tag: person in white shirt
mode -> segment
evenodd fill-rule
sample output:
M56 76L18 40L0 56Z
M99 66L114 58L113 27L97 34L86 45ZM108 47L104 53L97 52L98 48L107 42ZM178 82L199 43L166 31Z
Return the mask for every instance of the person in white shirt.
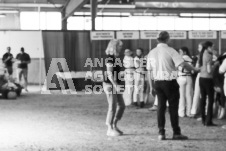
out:
M193 89L192 72L190 71L185 70L187 69L181 68L179 66L178 70L179 69L177 81L180 87L180 93L179 108L178 112L180 117L186 117L184 116L190 117L191 115L191 107L192 105ZM181 47L183 48L179 49L179 54L181 55L185 62L190 63L188 64L192 65L192 59L191 59L189 51L187 47Z
M136 57L134 59L135 70L134 85L134 105L137 106L138 106L138 100L140 104L141 109L142 108L144 107L144 91L145 77L145 73L146 59L143 54L143 50L142 48L138 48L136 51Z
M125 90L123 96L125 103L126 106L128 106L132 104L133 100L134 83L134 73L135 69L134 64L133 52L129 49L126 49L124 53L123 65L125 69L124 74L125 86Z
M158 98L158 107L157 114L159 133L158 140L166 140L165 133L165 119L166 105L167 99L169 104L169 111L171 123L173 130L173 135L172 139L177 140L181 140L188 139L188 137L181 134L181 130L179 124L178 108L179 104L179 96L180 98L179 90L179 86L176 80L177 76L177 68L180 66L184 68L189 71L195 70L196 71L200 71L187 63L186 63L176 50L168 46L167 44L170 38L169 33L163 30L159 35L157 39L159 43L156 48L155 48L149 52L147 60L147 69L151 75L150 81L152 81L152 88L155 92Z

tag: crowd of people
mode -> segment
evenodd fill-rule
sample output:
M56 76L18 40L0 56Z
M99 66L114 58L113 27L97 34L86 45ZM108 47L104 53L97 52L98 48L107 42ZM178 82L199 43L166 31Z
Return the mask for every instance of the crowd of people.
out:
M12 53L11 52L11 47L7 47L7 52L3 55L2 59L3 65L4 63L4 68L6 68L9 76L12 77L14 71L13 70L13 64L16 63L17 65L16 73L17 77L18 83L22 83L22 76L24 79L23 86L26 92L27 91L28 91L27 87L28 81L28 65L31 61L29 54L25 53L25 51L23 47L20 49L20 53L17 54L16 58L14 58Z
M184 118L184 117L195 118L200 121L202 121L202 124L207 127L212 126L218 126L213 121L214 112L218 111L217 119L223 119L225 116L225 106L226 80L224 80L224 74L226 71L226 54L218 56L214 48L214 44L209 41L202 42L198 46L199 55L195 56L191 56L188 48L184 46L177 50L167 45L168 44L170 37L168 32L164 31L159 34L157 39L158 45L145 56L144 52L142 48L137 48L135 56L129 48L124 51L123 67L115 64L123 45L122 41L118 40L111 40L106 50L107 59L105 71L107 70L106 79L103 83L104 90L107 95L108 104L109 104L106 124L108 125L107 136L118 136L124 134L117 126L118 121L121 119L126 106L133 105L139 108L144 108L146 102L148 102L148 95L153 95L155 99L153 106L148 110L153 111L157 111L157 117L159 132L158 140L165 140L165 113L167 106L169 109L170 118L173 131L173 139L188 139L188 137L181 134L181 130L179 124L179 117ZM122 69L123 69L125 89L122 96L120 94L122 82L119 80L118 75Z

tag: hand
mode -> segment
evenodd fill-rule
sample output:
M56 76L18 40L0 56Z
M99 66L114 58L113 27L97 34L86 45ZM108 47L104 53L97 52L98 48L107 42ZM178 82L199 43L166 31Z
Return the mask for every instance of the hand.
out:
M150 92L154 98L156 95L156 91L153 87L150 91L152 92Z
M200 72L201 69L199 68L195 68L194 72Z
M219 60L218 62L217 60L215 63L214 61L214 66L216 66L220 64Z
M121 93L123 89L123 86L121 85L117 85L116 87L116 91L117 93Z

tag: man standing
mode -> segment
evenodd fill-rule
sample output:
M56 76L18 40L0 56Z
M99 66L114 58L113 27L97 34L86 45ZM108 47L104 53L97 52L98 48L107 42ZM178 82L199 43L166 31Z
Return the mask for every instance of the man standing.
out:
M131 105L133 101L134 84L134 70L135 72L134 62L133 53L130 49L126 49L124 53L125 56L123 60L123 65L125 69L124 75L125 85L125 90L123 96L126 107L127 106Z
M13 56L11 53L11 47L7 47L7 51L3 56L2 60L4 64L6 69L7 69L9 75L11 76L13 72L13 66L12 68L13 64L13 60L12 62Z
M157 117L158 121L159 134L158 139L161 140L165 140L165 117L166 105L167 99L169 104L169 111L171 123L173 130L173 139L180 140L188 139L188 137L181 134L181 130L179 126L178 108L179 106L179 86L176 80L177 76L177 67L180 66L190 71L194 70L195 71L199 71L199 70L186 63L176 50L168 46L167 44L170 38L169 33L163 30L159 35L157 39L159 44L158 43L157 47L150 51L147 58L147 69L151 75L149 80L151 81L152 87L157 95L158 101Z
M30 61L30 57L26 52L25 54L24 49L23 46L21 49L21 53L17 54L16 59L19 61L18 66L18 79L20 83L21 81L22 75L24 78L24 87L27 92L28 90L27 91L28 76L27 78L28 72L28 64L29 64L31 60Z

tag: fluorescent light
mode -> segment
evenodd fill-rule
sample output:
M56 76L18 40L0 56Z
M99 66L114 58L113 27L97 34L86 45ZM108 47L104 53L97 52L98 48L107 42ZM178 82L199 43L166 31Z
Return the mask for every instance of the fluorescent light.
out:
M84 15L84 13L82 12L75 12L74 15Z
M177 14L169 13L161 13L157 14L157 16L179 16Z
M211 17L212 18L217 17L215 18L219 17L218 18L222 17L226 17L226 14L216 14L202 13L180 13L180 17L200 17L207 18Z
M192 13L180 13L180 16L183 17L192 17Z
M207 13L193 13L193 16L196 17L209 17L209 14Z
M120 16L120 13L114 12L105 12L101 15L110 16Z
M132 14L128 13L121 13L122 16L130 16Z
M226 17L226 14L210 14L210 17Z
M89 15L90 17L91 13L92 12L84 12L84 15Z
M0 10L0 14L6 14L15 13L19 13L19 11L17 10Z

